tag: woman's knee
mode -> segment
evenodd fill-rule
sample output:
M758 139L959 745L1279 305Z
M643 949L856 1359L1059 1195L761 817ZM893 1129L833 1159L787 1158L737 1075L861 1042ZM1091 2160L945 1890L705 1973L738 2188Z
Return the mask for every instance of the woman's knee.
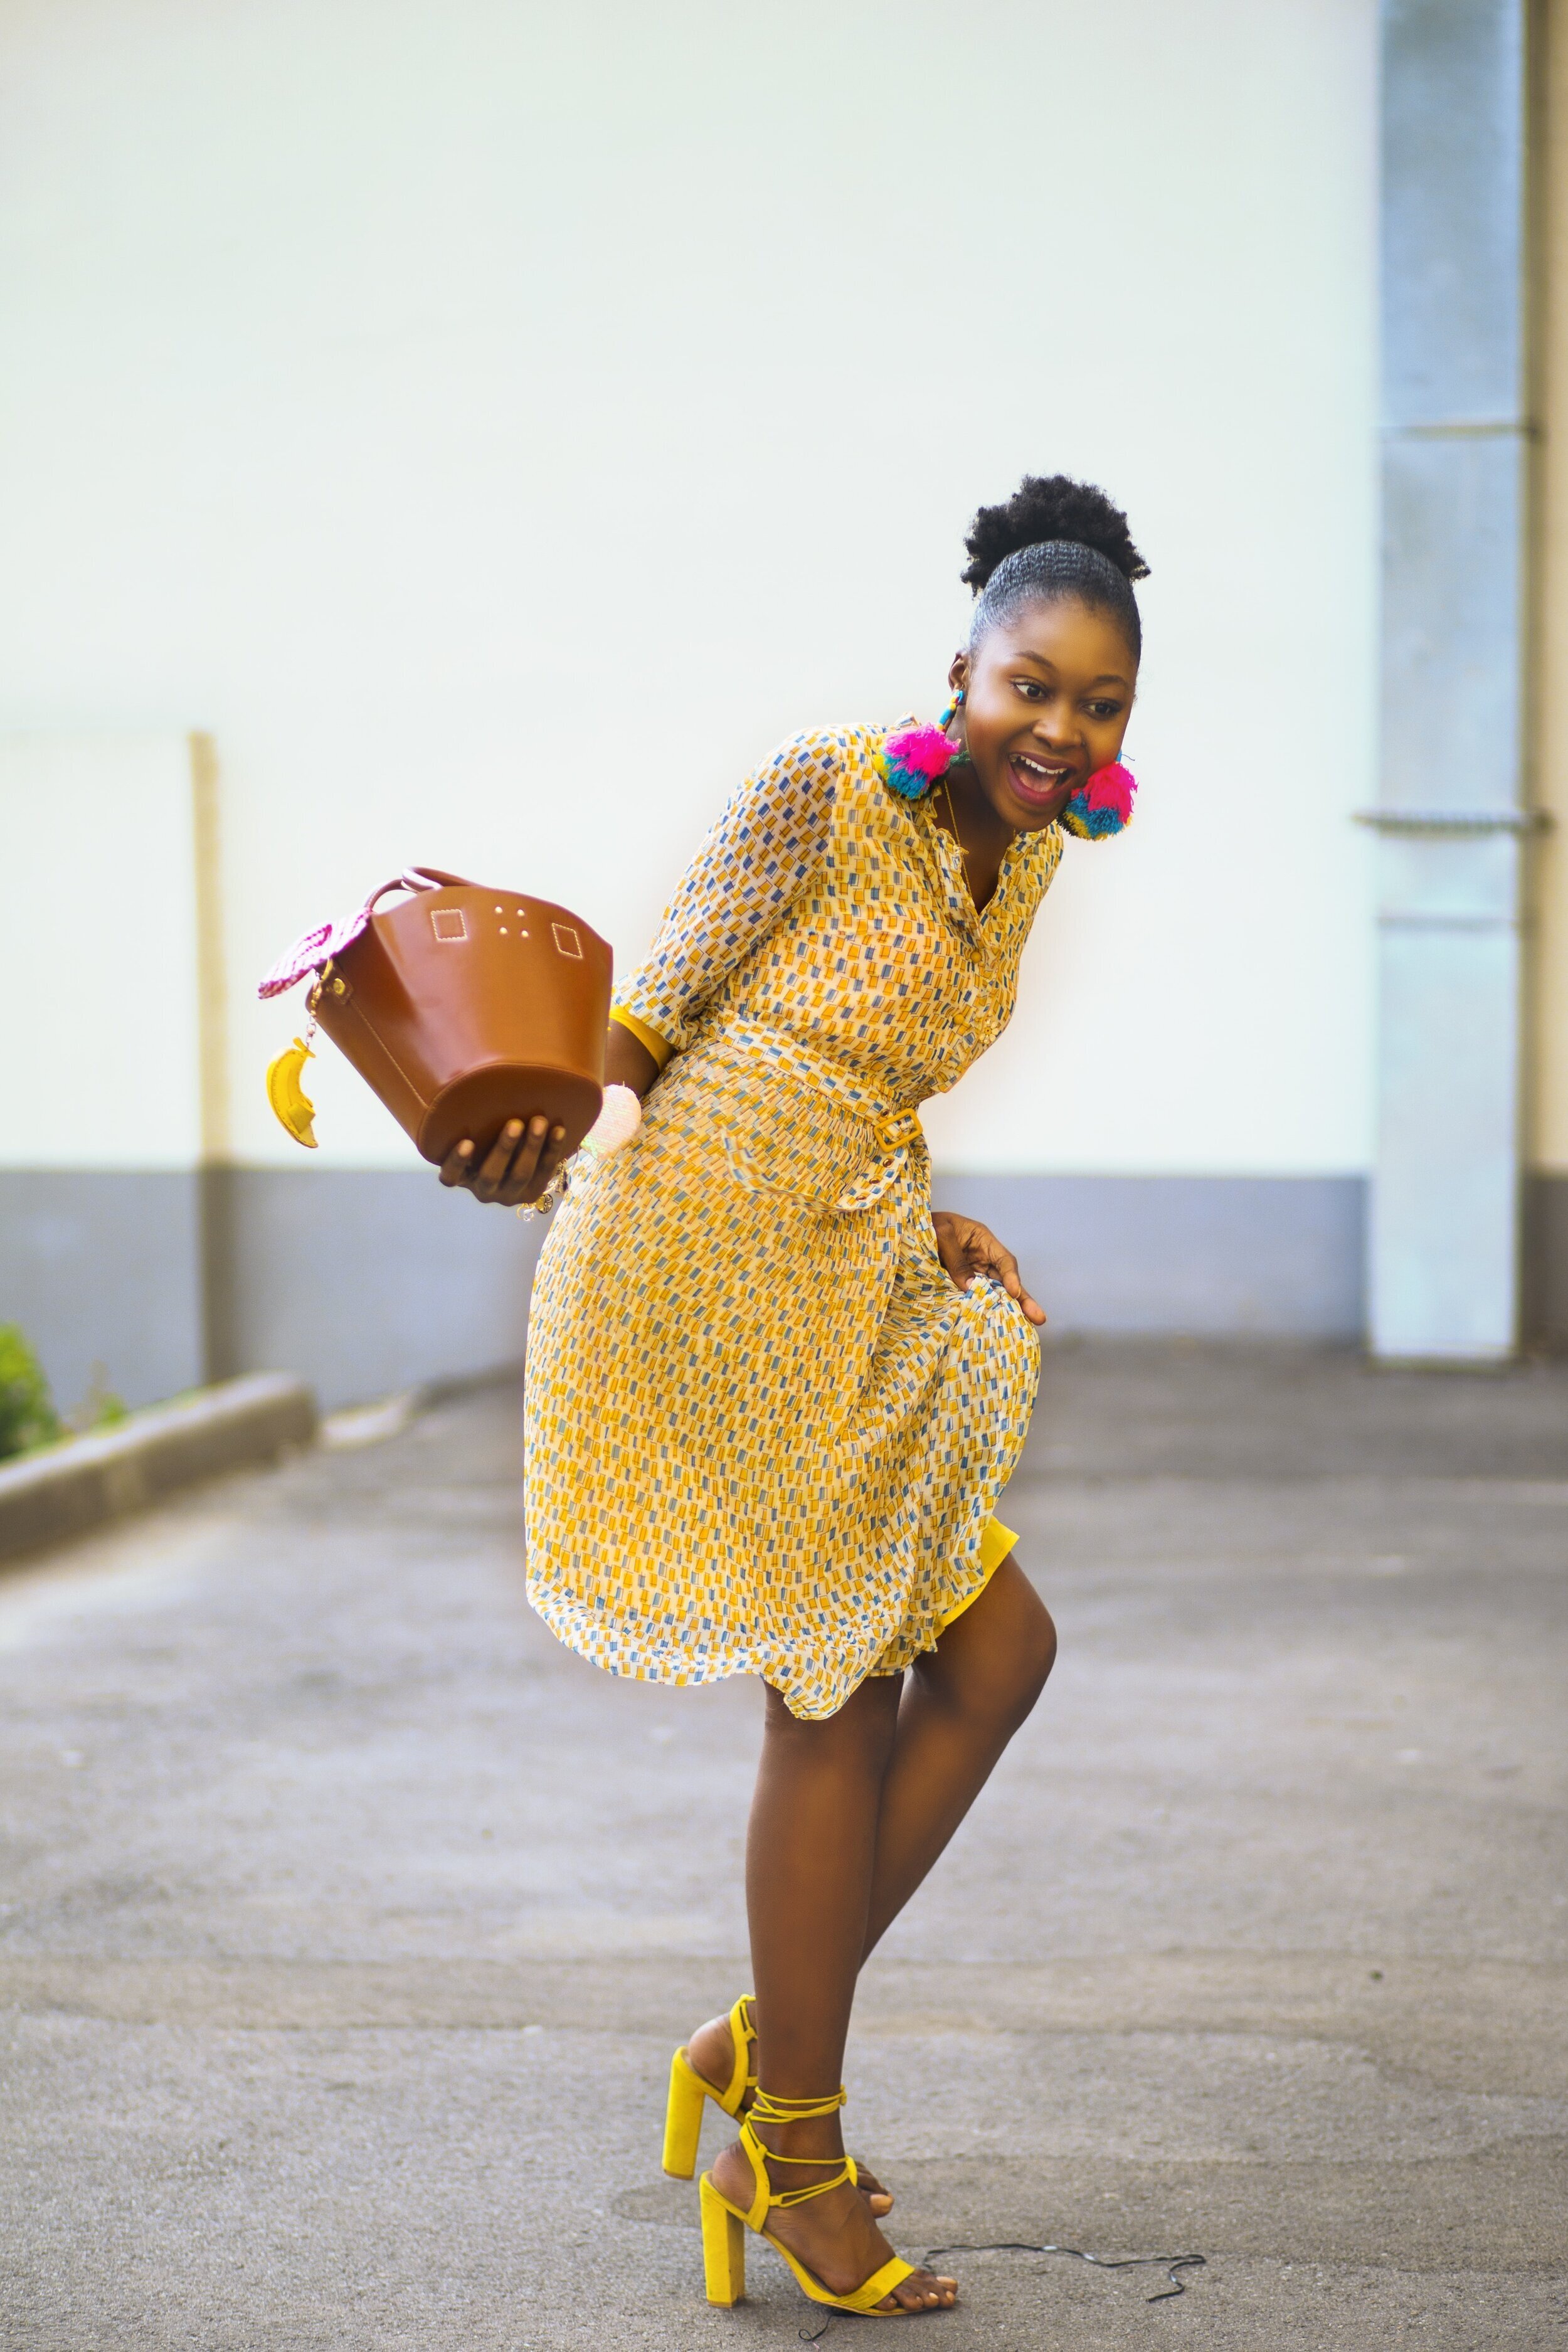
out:
M981 1599L960 1619L923 1666L934 1693L964 1712L1004 1723L1013 1731L1026 1719L1042 1695L1057 1656L1057 1629L1049 1612L1015 1561L1005 1561Z
M1028 1596L1034 1606L1019 1611L1008 1630L1008 1639L997 1667L1005 1683L1005 1710L1012 1715L1015 1727L1027 1717L1041 1696L1056 1660L1057 1634L1054 1620L1031 1586Z
M1027 1706L1031 1708L1042 1694L1055 1664L1058 1651L1058 1634L1054 1619L1043 1601L1037 1601L1037 1616L1020 1645L1020 1671L1022 1682L1028 1694Z

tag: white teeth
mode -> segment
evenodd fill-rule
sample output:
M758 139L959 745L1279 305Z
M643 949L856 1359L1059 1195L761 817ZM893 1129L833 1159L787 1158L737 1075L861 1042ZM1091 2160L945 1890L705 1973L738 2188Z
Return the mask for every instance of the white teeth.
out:
M1065 767L1049 768L1023 755L1017 755L1017 765L1051 782L1057 782L1068 772Z

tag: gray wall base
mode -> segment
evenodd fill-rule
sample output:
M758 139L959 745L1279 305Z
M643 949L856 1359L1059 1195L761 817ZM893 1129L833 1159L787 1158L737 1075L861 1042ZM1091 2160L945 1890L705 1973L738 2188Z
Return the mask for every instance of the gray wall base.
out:
M1568 1353L1568 1174L1535 1174L1527 1181L1524 1203L1523 1328L1526 1345L1555 1353Z
M212 1381L258 1370L290 1370L310 1382L326 1408L517 1361L522 1354L529 1287L543 1227L440 1189L434 1171L213 1169L203 1173L0 1171L0 1320L19 1322L39 1352L60 1410L72 1411L96 1378L135 1407Z
M1026 1278L1058 1330L1267 1335L1344 1340L1361 1338L1364 1315L1363 1265L1366 1184L1360 1176L1309 1178L940 1175L932 1182L936 1205L963 1210L989 1224L1018 1256Z
M432 1172L226 1169L194 1176L0 1171L0 1319L18 1320L38 1345L62 1407L83 1396L96 1363L130 1403L150 1402L202 1381L260 1369L289 1370L312 1383L326 1408L515 1362L522 1354L530 1281L544 1228L441 1191ZM1015 1248L1057 1331L1247 1335L1353 1342L1363 1337L1366 1182L1361 1178L980 1176L937 1176L937 1202L978 1215ZM1568 1349L1568 1175L1533 1177L1525 1194L1525 1328L1531 1344ZM198 1268L208 1267L205 1326Z
M200 1268L200 1181L193 1172L0 1170L0 1321L19 1323L37 1349L61 1412L74 1411L96 1379L133 1406L162 1400L202 1382L205 1371Z
M310 1381L325 1408L517 1362L523 1353L529 1288L544 1226L441 1188L434 1171L229 1169L210 1170L205 1179L209 1360L217 1378L256 1368L289 1369Z

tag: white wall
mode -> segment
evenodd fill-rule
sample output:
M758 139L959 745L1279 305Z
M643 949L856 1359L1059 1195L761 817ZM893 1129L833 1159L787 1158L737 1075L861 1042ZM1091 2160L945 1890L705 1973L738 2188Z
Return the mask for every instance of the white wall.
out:
M0 1168L193 1170L204 1155L201 1042L203 1002L192 743L177 733L0 737L0 814L9 888L0 931L0 1003L5 1008L4 1085L0 1085Z
M968 598L956 581L967 514L1030 469L1084 472L1122 497L1151 559L1144 692L1131 738L1145 794L1126 843L1074 850L1031 952L1025 1003L1006 1043L928 1123L950 1166L1076 1171L1336 1171L1365 1164L1370 929L1364 847L1347 814L1372 798L1373 0L795 0L795 5L451 0L14 0L0 19L0 726L210 730L218 754L237 1152L257 1161L302 1160L267 1114L259 1074L293 1017L253 1003L253 979L291 937L416 856L566 898L635 959L687 854L736 775L801 724L935 708ZM404 1162L408 1148L342 1065L316 1079L323 1162Z

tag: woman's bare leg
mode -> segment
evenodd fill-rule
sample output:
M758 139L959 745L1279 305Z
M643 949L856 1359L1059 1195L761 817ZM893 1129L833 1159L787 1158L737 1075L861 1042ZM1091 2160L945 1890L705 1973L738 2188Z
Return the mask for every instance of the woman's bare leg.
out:
M983 1593L905 1676L871 1678L826 1723L799 1723L769 1689L763 1749L749 1835L747 1881L758 2018L760 2081L777 2098L811 2098L837 2085L857 1976L862 1961L933 1866L1046 1684L1057 1648L1052 1619L1011 1557L996 1570ZM864 2199L847 2186L773 2217L770 2225L825 2284L846 2293L868 2277L890 2252ZM765 2146L780 2154L823 2162L774 2167L774 2189L799 2188L822 2176L843 2154L837 2115L759 2131ZM751 2201L752 2165L735 2145L714 2166L716 2182L735 2203ZM954 2300L952 2282L920 2271L893 2297L913 2307L936 2307Z
M883 1783L864 1956L869 1953L931 1870L967 1813L1007 1744L1037 1701L1055 1659L1057 1633L1049 1613L1012 1555L998 1566L979 1598L941 1635L936 1649L920 1657L905 1679L891 1756Z
M866 1943L882 1791L897 1730L900 1679L868 1679L834 1717L819 1722L798 1722L773 1689L767 1691L763 1746L748 1838L747 1890L757 2008L760 2084L776 2098L804 2100L833 2095L842 2079L844 2048L856 1980ZM864 2198L847 2182L804 2205L773 2212L769 2226L831 2290L851 2293L891 2254ZM799 2189L827 2176L844 2155L840 2116L837 2114L758 2130L764 2145L781 2156L809 2160L773 2168L775 2189ZM716 2183L736 2204L751 2203L752 2163L738 2144L724 2151L713 2168ZM914 2309L952 2302L953 2284L920 2271L895 2291L895 2300Z
M872 1678L862 1684L836 1716L816 1723L796 1720L773 1689L767 1690L764 1737L748 1834L747 1895L757 2000L760 2076L773 2095L795 2100L835 2089L841 2080L845 2038L865 1940L883 1784L895 1741L899 1696L898 1678Z
M735 2060L735 2044L728 2012L706 2021L690 2035L687 2047L688 2060L696 2072L721 2094L728 2086L732 2077ZM894 2200L863 2160L858 2160L858 2185L875 2216L883 2217L891 2210ZM750 2095L743 2094L740 2114L749 2112Z

